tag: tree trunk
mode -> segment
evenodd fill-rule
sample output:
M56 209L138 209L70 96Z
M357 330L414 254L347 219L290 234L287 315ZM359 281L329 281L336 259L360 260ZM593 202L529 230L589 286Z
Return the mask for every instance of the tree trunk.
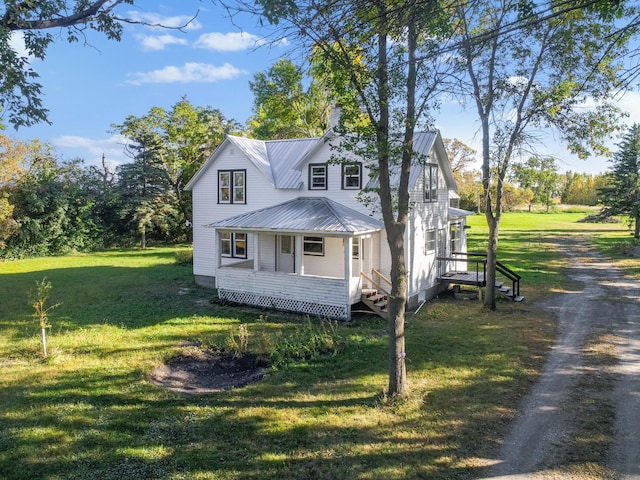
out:
M147 228L143 227L141 233L141 243L140 245L142 250L146 249L146 229Z
M388 306L389 316L388 322L389 344L389 382L388 393L390 397L399 396L405 396L408 392L408 386L406 377L405 328L405 317L407 288L406 277L406 267L404 257L404 229L396 226L393 233L387 237L391 252L392 264L391 270L392 288Z
M496 310L496 273L497 251L499 232L499 219L488 213L486 216L489 229L487 255L486 262L486 288L484 302L484 307L490 310Z

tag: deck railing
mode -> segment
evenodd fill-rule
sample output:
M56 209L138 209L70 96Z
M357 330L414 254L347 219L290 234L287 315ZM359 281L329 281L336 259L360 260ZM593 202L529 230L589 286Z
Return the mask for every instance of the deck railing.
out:
M482 253L464 252L452 252L453 257L438 257L438 261L451 261L471 263L475 263L476 267L476 279L480 278L480 265L482 265L482 270L483 278L486 279L486 273L487 255ZM511 292L514 300L520 296L520 281L522 277L498 260L496 263L496 271L506 277L512 284ZM461 256L465 258L460 258Z

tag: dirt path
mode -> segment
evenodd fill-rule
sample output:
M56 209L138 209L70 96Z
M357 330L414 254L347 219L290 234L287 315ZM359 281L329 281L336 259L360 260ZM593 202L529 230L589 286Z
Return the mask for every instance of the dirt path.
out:
M583 246L579 236L561 238L559 246L569 260L570 289L545 302L542 307L557 315L559 328L557 338L540 379L521 407L520 412L488 478L495 479L553 479L581 478L640 479L640 282L629 280L592 250Z

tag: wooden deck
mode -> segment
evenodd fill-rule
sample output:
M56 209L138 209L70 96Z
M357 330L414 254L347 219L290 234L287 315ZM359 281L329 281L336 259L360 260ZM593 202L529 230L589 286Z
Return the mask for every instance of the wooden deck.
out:
M467 271L450 271L440 276L438 280L443 283L449 283L463 285L482 286L486 286L485 276L483 272Z

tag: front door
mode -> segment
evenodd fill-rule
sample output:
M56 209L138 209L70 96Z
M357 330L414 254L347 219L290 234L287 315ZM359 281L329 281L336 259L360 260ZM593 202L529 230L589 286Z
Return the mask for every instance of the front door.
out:
M277 250L277 263L276 267L277 271L288 273L295 273L295 237L290 235L278 235Z

